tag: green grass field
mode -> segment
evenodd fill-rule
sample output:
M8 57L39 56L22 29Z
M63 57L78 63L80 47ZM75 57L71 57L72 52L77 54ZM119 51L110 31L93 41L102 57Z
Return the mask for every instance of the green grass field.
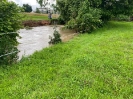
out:
M23 20L50 20L48 18L48 14L44 14L30 13L22 13L20 14L24 17ZM58 15L52 14L52 17L53 19L58 18Z
M45 49L39 52L35 52L32 56L23 59L22 61L15 65L4 68L0 67L0 95L1 99L133 99L133 23L129 22L111 22L103 28L97 30L90 34L85 34L77 36L72 40L68 42L64 43L58 44L49 48L45 48Z

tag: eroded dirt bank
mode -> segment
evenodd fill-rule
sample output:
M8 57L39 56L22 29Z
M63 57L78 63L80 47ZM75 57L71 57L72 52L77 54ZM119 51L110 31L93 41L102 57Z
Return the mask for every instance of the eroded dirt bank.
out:
M41 26L50 25L52 23L50 21L46 20L29 20L27 21L23 21L23 23L24 27L28 27L26 26L30 27L34 27Z

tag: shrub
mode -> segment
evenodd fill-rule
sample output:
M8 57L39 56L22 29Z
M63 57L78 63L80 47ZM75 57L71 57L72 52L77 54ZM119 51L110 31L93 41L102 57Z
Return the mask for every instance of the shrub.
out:
M18 52L17 45L18 45L17 38L15 37L19 37L18 33L16 33L21 27L21 17L19 13L23 10L17 5L13 2L9 2L5 0L6 1L1 1L0 4L0 64L10 64L17 61L18 58L17 53Z
M121 21L130 21L130 17L126 15L120 14L121 15L117 15L116 20Z
M55 29L53 35L55 37L51 37L50 35L49 39L50 38L49 44L56 44L62 42L61 38L59 37L61 37L58 31Z
M57 9L60 13L60 17L59 17L69 28L73 28L77 30L77 31L86 32L90 32L95 29L102 26L102 25L110 20L112 16L116 16L122 14L130 16L133 12L133 0L57 0Z
M36 8L35 14L36 13L40 13L42 12L38 9L40 8Z
M102 25L102 21L100 19L101 15L100 14L101 11L100 10L89 6L89 2L86 0L82 3L81 2L81 6L78 12L78 15L75 20L73 17L69 22L68 20L67 27L71 29L76 29L77 32L81 32L82 33L86 32L90 32L95 29L96 29Z
M23 4L24 11L27 12L32 12L32 6L28 4Z

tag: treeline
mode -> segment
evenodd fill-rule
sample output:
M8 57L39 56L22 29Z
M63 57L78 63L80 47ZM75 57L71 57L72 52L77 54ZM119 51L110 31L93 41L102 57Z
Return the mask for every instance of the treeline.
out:
M67 24L67 27L73 29L74 29L78 32L91 32L91 31L100 27L105 23L111 19L113 17L119 16L122 15L130 16L133 12L133 0L58 0L57 3L57 8L60 13L60 19L59 17L60 22Z
M24 13L25 12L32 12L32 6L28 4L23 4Z

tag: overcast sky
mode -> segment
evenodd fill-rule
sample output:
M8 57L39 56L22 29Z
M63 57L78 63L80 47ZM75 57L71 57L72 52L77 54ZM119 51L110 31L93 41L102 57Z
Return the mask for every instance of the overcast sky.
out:
M32 6L32 7L35 11L36 7L40 7L39 6L36 1L37 0L10 0L8 1L12 1L20 5L21 7L23 3L24 4L28 4L27 3Z

